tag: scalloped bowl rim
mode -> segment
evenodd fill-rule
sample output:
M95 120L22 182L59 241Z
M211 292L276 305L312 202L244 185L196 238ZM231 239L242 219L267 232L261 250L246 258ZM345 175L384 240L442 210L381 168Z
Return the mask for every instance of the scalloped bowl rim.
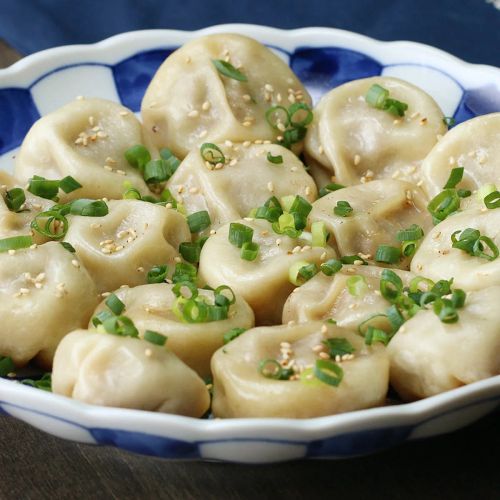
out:
M190 440L222 438L235 432L240 436L248 435L257 439L269 436L275 438L293 432L296 440L307 440L328 437L332 432L351 431L365 428L369 423L370 429L419 423L466 407L500 399L500 375L458 388L414 402L355 411L329 416L304 419L280 418L259 418L203 419L138 410L97 406L77 401L67 397L45 392L8 380L0 379L0 404L27 409L82 426L110 426L126 430L147 430L147 435L156 432L171 434L176 429L188 435ZM196 37L212 33L237 32L258 38L277 37L294 45L295 41L305 38L309 40L308 46L324 46L330 36L335 36L335 43L350 49L362 45L365 53L370 53L369 47L389 47L403 51L415 50L440 62L452 76L458 66L463 71L473 70L474 74L483 73L500 81L500 69L491 66L469 63L440 49L416 42L406 41L382 41L344 30L322 27L311 27L288 30L249 24L222 24L194 31L162 29L134 31L116 35L94 44L70 45L48 49L29 55L7 68L0 70L0 88L11 87L29 88L37 82L40 74L46 75L60 68L86 62L108 63L112 64L138 53L145 48L151 50L179 44ZM311 38L322 43L310 43Z

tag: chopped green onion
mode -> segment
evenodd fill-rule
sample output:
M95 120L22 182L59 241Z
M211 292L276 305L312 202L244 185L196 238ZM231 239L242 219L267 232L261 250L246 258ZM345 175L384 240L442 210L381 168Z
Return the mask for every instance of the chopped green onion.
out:
M438 298L434 301L433 308L435 313L443 323L453 323L457 322L459 318L456 309L453 304L449 299Z
M342 256L340 260L344 264L356 264L357 262L361 262L363 266L364 265L368 265L368 262L363 258L357 255L345 255L347 256Z
M283 368L277 360L273 359L265 359L260 361L258 370L260 374L267 378L270 378L278 380L281 379Z
M484 198L488 196L490 194L496 191L497 191L497 189L496 185L492 183L482 185L478 190L477 193L477 197L480 202L484 201Z
M322 187L319 191L319 196L320 198L325 196L340 189L346 188L345 187L345 186L340 184L334 183L329 183Z
M311 109L307 104L299 102L295 102L288 108L288 112L290 123L293 127L306 127L312 122L313 118L313 113ZM299 121L294 120L294 116L299 113L305 115L302 120L297 120Z
M31 223L31 228L46 237L56 240L64 238L66 236L69 226L67 218L58 210L50 210L48 211L38 213ZM42 227L39 225L42 220L46 220Z
M216 165L220 163L223 164L225 163L225 157L223 153L220 148L216 145L212 143L203 143L200 148L200 152L202 159L212 165Z
M254 230L250 227L240 223L231 223L230 225L228 238L231 244L235 245L239 248L242 248L243 244L252 242Z
M499 249L492 239L484 235L480 235L480 231L472 228L468 228L462 231L458 239L456 236L461 230L456 231L451 235L452 247L460 249L473 256L476 256L491 261L496 259L499 255ZM490 249L491 253L487 253L483 251L485 246Z
M484 198L484 202L485 206L489 209L493 209L500 208L500 191L497 190L490 193L486 196Z
M283 134L283 138L280 142L283 146L289 149L292 145L297 143L304 139L307 131L306 127L294 127L296 128L287 129Z
M188 215L187 222L189 226L191 233L197 233L202 231L207 228L211 225L211 221L209 213L205 210Z
M422 228L416 224L412 224L409 228L402 230L398 231L396 235L397 241L402 242L410 241L413 242L420 239L424 237L424 232Z
M8 375L9 373L13 373L15 370L15 366L11 357L5 356L0 356L0 377L4 377Z
M71 202L70 207L70 212L72 215L76 215L92 217L102 217L108 215L109 211L108 205L102 200L78 199Z
M122 336L126 336L136 338L139 336L138 331L131 319L125 316L113 316L108 318L102 322L102 326L106 333Z
M312 205L305 199L299 195L296 195L292 204L289 210L289 212L293 214L297 214L304 218L308 216L312 209Z
M431 280L427 278L421 276L417 276L410 281L409 288L410 292L416 292L421 290L420 288L420 284L422 283L426 285L427 291L430 291L435 285L435 283Z
M401 252L403 256L408 257L412 257L416 252L417 247L418 243L417 241L406 241L402 243L401 248Z
M61 180L59 184L59 188L63 191L68 194L78 189L82 188L82 185L72 177L71 176L67 176Z
M259 244L249 241L251 242L246 242L242 244L240 255L242 259L249 261L253 261L256 259L259 252Z
M460 208L460 198L455 189L445 189L430 201L427 208L433 218L434 223L437 224L442 221L455 212Z
M312 223L311 227L312 241L312 247L326 247L327 241L327 236L328 234L325 227L325 223L321 221L317 221Z
M291 283L296 286L300 286L317 274L318 270L315 264L304 260L299 260L294 263L290 266L288 276Z
M206 322L209 313L208 310L208 305L201 301L193 299L186 299L182 297L176 298L176 300L172 309L176 315L177 315L184 321L190 323L201 323ZM183 306L180 309L179 306Z
M223 341L224 345L227 344L233 340L238 337L248 329L243 328L239 328L237 327L230 330L223 335Z
M343 355L348 354L355 352L355 349L349 341L345 338L330 338L323 341L322 343L327 347L329 356L334 359L338 356L342 357Z
M389 97L389 91L377 84L373 84L368 91L365 97L366 102L371 106L388 112L393 115L402 117L408 108L407 104Z
M172 293L177 297L181 297L187 299L195 299L198 297L199 293L198 289L196 285L190 281L180 282L176 283L172 289ZM189 291L190 295L186 296L183 292L186 288Z
M12 237L0 239L0 253L5 252L12 250L17 250L21 249L28 248L33 245L33 241L31 236L15 236L17 237Z
M122 198L125 199L132 199L141 200L142 196L138 189L132 187L130 188L129 188L123 193Z
M25 379L21 380L21 384L33 387L37 389L44 390L48 392L52 392L52 378L51 373L46 373L39 379Z
M125 304L113 293L108 296L108 297L105 302L106 306L116 315L118 316L122 314L122 313L125 309Z
M227 77L238 81L245 82L248 80L246 76L234 67L233 65L226 61L219 59L212 59L212 63L220 74Z
M277 164L282 164L283 162L283 157L284 156L280 155L273 156L271 152L268 152L267 155L267 159L270 163Z
M466 293L461 289L454 289L452 293L451 300L452 306L458 309L463 307L465 303L466 297Z
M364 296L368 290L368 286L365 277L360 275L355 275L349 277L346 282L346 286L348 291L352 296L360 298Z
M364 336L369 326L379 327L383 321L384 326L391 326L388 323L388 318L386 314L381 313L377 313L370 316L358 325L358 333Z
M447 116L443 117L443 122L448 128L453 127L456 123L456 121L454 117L445 117Z
M475 241L473 249L473 253L475 256L483 258L487 260L492 261L499 257L500 252L497 246L492 239L486 236L481 236ZM483 252L484 247L483 243L491 250L491 254Z
M229 286L225 285L221 285L214 290L215 304L219 306L230 306L236 303L236 297L233 291ZM229 291L230 295L229 299L226 294L222 293L225 291Z
M167 168L166 162L162 159L158 159L154 160L150 160L146 165L144 169L143 175L144 179L147 184L158 184L163 182L169 179L170 174Z
M443 188L444 189L451 189L456 187L458 183L462 181L464 171L464 167L455 167L457 168L453 168L446 183Z
M341 382L343 378L344 373L342 368L334 362L327 360L322 359L318 359L315 364L313 368L313 372L315 377L322 382L331 386L337 387Z
M164 148L160 150L160 157L166 162L167 170L170 173L169 178L176 171L179 166L181 162L172 152L169 148Z
M342 262L336 259L330 259L320 265L320 269L325 275L330 276L334 275L342 269Z
M365 337L365 345L371 345L375 342L379 342L387 345L391 339L391 335L384 331L370 326L367 330Z
M114 316L112 312L105 310L103 310L99 312L92 318L92 324L96 327L103 324L106 320Z
M35 195L46 199L53 200L56 198L59 190L60 181L56 180L48 180L39 176L35 176L29 180L28 191Z
M403 292L403 283L400 277L393 271L389 269L384 269L381 274L380 287L380 291L383 297L390 302L394 303Z
M172 278L172 282L175 283L186 281L196 282L197 276L197 268L191 264L187 263L177 263L174 269L174 272Z
M280 130L278 126L280 124L287 128L290 124L290 118L287 109L282 106L273 106L267 110L265 114L265 118L268 123L272 128L276 130Z
M167 340L167 336L157 332L149 330L144 331L144 340L159 346L164 346Z
M142 172L149 161L151 161L151 156L147 148L142 145L135 145L125 151L124 155L129 165L140 170Z
M75 253L76 251L74 247L68 242L60 242L60 243L63 247L64 248L71 253Z
M278 234L285 234L292 238L296 238L300 235L300 231L296 229L295 224L295 218L293 214L286 212L280 215L277 222L272 223L272 230Z
M199 262L200 258L201 250L201 245L197 242L181 242L179 246L179 252L183 258L185 260L190 263L195 264Z
M24 204L26 200L26 198L24 190L20 188L14 188L7 191L5 195L5 204L9 210L15 212L19 212L21 208Z
M472 195L472 191L471 190L463 189L459 189L458 188L457 193L460 198L466 198L471 196Z
M387 307L386 314L388 319L392 327L394 333L398 331L405 321L405 319L403 315L399 309L394 303L388 309Z
M167 276L168 270L168 266L164 265L154 265L150 270L147 275L147 283L150 284L160 283L164 282Z
M348 201L338 201L335 207L334 208L334 214L342 217L346 217L350 215L353 211L353 209Z
M453 282L453 278L449 280L440 280L432 287L431 292L438 294L440 296L445 295L449 295L447 294L451 293L451 289Z
M386 245L380 245L376 251L375 257L375 261L380 262L391 264L397 263L401 258L401 251L399 248Z

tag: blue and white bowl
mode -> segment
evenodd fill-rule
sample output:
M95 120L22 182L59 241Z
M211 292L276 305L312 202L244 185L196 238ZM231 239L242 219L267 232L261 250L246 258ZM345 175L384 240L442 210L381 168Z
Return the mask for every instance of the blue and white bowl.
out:
M12 171L14 157L25 135L35 120L80 95L105 98L121 103L138 113L144 92L159 65L174 50L187 41L205 34L221 32L235 32L252 36L270 47L291 66L316 101L331 88L351 80L376 75L388 75L403 78L424 89L436 99L447 116L453 116L460 122L481 114L500 111L500 69L466 63L440 50L412 42L381 42L341 30L322 28L310 28L288 31L249 25L222 25L195 32L164 30L139 31L116 36L94 45L60 47L35 54L0 72L0 168ZM12 380L0 380L0 411L57 436L85 443L112 445L139 453L174 459L210 459L250 463L262 463L304 458L346 458L375 452L406 441L450 432L471 423L500 406L500 375L422 401L305 420L281 419L251 419L205 420L141 411L92 406L22 385Z

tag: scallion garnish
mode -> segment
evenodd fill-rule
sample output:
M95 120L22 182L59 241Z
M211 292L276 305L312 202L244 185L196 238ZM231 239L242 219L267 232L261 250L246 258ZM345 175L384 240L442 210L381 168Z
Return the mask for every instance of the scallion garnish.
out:
M365 337L365 345L371 345L375 342L380 342L387 346L392 336L383 330L376 328L372 326L369 326L366 332Z
M341 382L343 378L344 373L342 368L338 365L332 361L323 359L318 359L315 364L313 368L313 372L315 377L322 382L331 386L337 387Z
M41 378L37 379L25 379L21 380L21 384L25 385L49 392L53 391L52 390L52 380L51 373L45 373Z
M322 343L327 347L327 351L331 358L335 359L337 355L341 357L347 354L352 354L355 350L351 343L345 338L330 338L323 341Z
M320 265L320 269L325 275L330 276L334 275L342 269L342 262L336 259L330 259Z
M267 159L270 163L277 164L282 164L283 162L283 156L281 155L277 155L273 156L271 152L268 152L267 155Z
M463 189L458 189L457 191L457 195L461 198L466 198L471 196L472 195L472 191L471 190Z
M112 316L104 320L99 328L103 328L106 333L121 336L126 336L136 338L138 338L139 334L137 329L134 324L132 320L128 317L119 315L120 316Z
M495 184L491 183L487 183L479 187L477 191L477 199L481 202L483 202L485 197L494 192L498 190Z
M456 309L451 300L439 297L433 303L433 309L435 313L443 323L453 323L457 322L459 318Z
M450 215L456 212L460 207L460 198L455 189L445 189L430 201L427 208L433 218L434 224L437 224L446 219Z
M401 251L399 248L386 245L379 245L376 251L375 257L375 261L380 262L391 264L397 263L401 258Z
M117 316L121 315L125 308L125 304L113 293L107 297L107 298L105 302L106 306Z
M199 293L198 289L196 285L190 281L186 281L184 282L180 282L176 283L172 289L172 293L178 298L181 297L185 299L195 299L198 297ZM185 295L186 289L189 293L189 295Z
M159 346L164 346L167 340L167 336L157 332L149 330L144 331L144 340Z
M296 238L302 234L300 230L296 229L296 220L293 214L286 212L279 216L276 222L272 223L272 230L278 234L285 234L291 238Z
M158 184L168 180L170 176L167 167L166 162L162 159L157 159L155 160L151 160L146 164L144 168L143 175L144 179L147 184Z
M464 167L455 167L457 168L453 168L446 183L443 188L444 189L452 189L456 187L458 183L462 181L464 171Z
M37 196L47 199L52 200L56 199L59 190L60 180L48 180L43 177L35 176L29 180L28 191Z
M226 159L223 153L220 148L216 145L212 143L203 143L200 148L200 152L202 159L212 165L224 164Z
M360 298L364 296L368 290L368 285L364 276L359 275L355 275L349 277L346 282L346 286L348 291L351 295L355 297Z
M54 240L58 240L65 237L69 227L68 219L61 213L61 206L56 209L38 213L32 221L31 224L31 228L44 236Z
M306 127L312 122L313 118L313 113L311 109L307 104L300 102L296 102L291 105L288 109L288 113L290 125L296 128L301 128ZM302 116L302 119L296 120L293 118L297 116Z
M257 257L259 250L259 244L251 241L250 242L246 242L242 244L240 255L242 259L249 261L254 261Z
M456 121L454 117L445 117L447 116L443 117L443 122L446 126L450 128L453 127L456 123Z
M69 208L69 212L73 215L77 215L91 217L101 217L105 216L109 213L109 209L107 204L102 200L78 199L70 203Z
M147 276L147 283L150 284L160 283L164 282L167 277L168 271L168 265L155 265L148 271Z
M5 194L5 204L9 210L15 212L19 212L22 208L26 200L26 198L24 190L20 188L14 188L9 190Z
M265 359L260 361L258 370L260 374L267 378L271 378L274 379L279 380L283 379L283 373L284 369L277 360L273 359Z
M219 59L212 59L212 63L220 74L227 77L241 82L245 82L248 80L246 76L234 67L233 65L226 61Z
M358 326L358 330L359 334L363 336L366 334L367 330L370 326L379 327L383 317L384 323L390 323L387 314L378 313L369 317L362 322Z
M489 209L493 209L500 208L500 191L497 190L490 193L483 198L485 206Z
M248 329L243 328L239 328L237 327L230 330L223 335L223 341L224 345L227 344L233 340L238 337Z
M320 198L338 190L341 189L345 188L345 186L340 184L334 183L329 183L322 187L319 191L319 196Z
M175 172L181 163L180 159L175 156L171 150L167 148L160 149L160 157L166 162L167 170L170 173L170 177Z
M480 234L480 231L472 228L468 228L462 231L458 230L451 235L452 245L453 248L457 248L464 251L470 255L486 259L487 260L492 261L498 258L500 252L497 246L491 238ZM486 246L491 251L488 253L484 252ZM457 238L456 234L460 234L461 235Z
M333 210L334 214L342 217L346 217L350 215L353 211L353 209L348 201L338 201L336 205Z
M207 228L211 225L211 221L209 213L205 210L201 210L203 211L196 212L187 216L187 222L189 226L191 233L197 233L202 231Z
M177 263L174 269L174 272L172 276L172 282L177 283L186 281L190 281L195 283L197 279L197 268L191 264L187 263Z
M395 303L403 291L403 283L400 277L393 271L389 269L384 269L381 274L380 287L380 291L383 297L391 303Z
M15 366L11 357L7 356L0 356L0 377L4 377L8 375L9 373L13 373L15 370Z
M78 189L82 188L82 185L72 177L68 176L59 181L59 188L67 194L68 194Z
M76 251L74 247L68 242L60 242L60 243L63 247L64 248L71 253L75 253Z
M344 264L355 264L358 262L360 262L362 266L363 265L368 265L368 261L367 261L363 258L357 255L344 255L346 256L342 256L340 260Z
M403 230L397 231L396 238L398 242L415 241L420 239L424 237L424 232L422 228L416 224L412 224L409 228Z
M230 225L228 238L231 244L235 245L236 247L241 248L244 243L251 242L253 237L254 230L250 227L240 223L231 223Z
M201 251L201 245L197 242L182 242L179 246L179 252L184 259L185 260L190 263L195 264L199 262Z
M135 145L126 150L124 154L126 159L130 166L139 169L142 173L147 163L151 160L151 156L148 150L145 146L141 145Z
M378 109L386 111L391 114L402 117L408 108L407 104L389 97L389 91L378 84L373 84L368 91L365 97L365 100L369 105Z
M288 276L291 283L296 286L300 286L313 277L318 271L317 265L304 260L300 260L290 265Z
M0 253L5 252L12 250L17 250L21 249L28 248L33 245L33 240L31 236L17 236L1 239L0 240Z
M316 221L311 224L311 232L312 238L311 247L326 247L328 237L328 233L325 226L325 223L321 221Z
M290 125L290 119L288 111L285 107L281 106L273 106L267 110L265 114L265 118L268 123L273 129L278 130L284 129Z

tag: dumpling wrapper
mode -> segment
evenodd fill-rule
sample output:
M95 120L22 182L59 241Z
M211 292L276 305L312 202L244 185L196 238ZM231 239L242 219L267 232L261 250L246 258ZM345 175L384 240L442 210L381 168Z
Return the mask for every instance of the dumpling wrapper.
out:
M432 309L419 311L416 315L404 324L390 342L388 348L391 365L391 384L405 401L409 401L427 397L493 376L500 374L500 293L500 286L495 286L468 293L464 308L458 309L459 318L458 322L449 324L441 322Z
M310 321L325 320L331 318L335 320L338 326L357 330L360 324L377 314L384 314L391 304L380 294L380 278L384 268L369 265L365 266L344 265L343 269L331 277L321 272L315 276L291 294L284 306L283 315L283 324L292 321L301 323ZM354 276L362 276L366 284L366 290L359 296L354 296L348 290L348 279ZM397 269L392 269L402 280L404 285L408 286L415 274ZM380 318L381 326L387 322ZM376 326L371 321L369 325Z
M462 231L467 228L479 229L481 234L492 239L495 244L500 248L500 209L483 209L472 209L450 216L436 226L428 233L414 256L411 265L411 270L415 273L436 281L440 279L454 279L454 286L468 290L476 290L495 285L500 285L500 257L492 261L471 255L460 249L452 247L451 235L457 231Z
M0 252L0 316L2 320L2 327L0 331L0 356L10 356L18 367L26 364L34 358L39 365L46 369L50 369L54 353L59 342L69 331L86 326L93 311L98 303L98 293L89 274L74 254L67 251L58 242L50 242L32 249L18 250L12 255Z
M168 348L185 363L202 377L208 377L210 373L210 359L214 352L223 345L223 335L234 328L243 328L248 329L254 327L254 315L252 309L240 296L236 296L236 303L230 307L228 319L201 323L184 323L172 312L172 306L176 298L172 291L173 285L163 283L143 285L132 288L123 288L113 292L126 306L125 313L134 323L142 338L145 330L151 330L162 334L168 337ZM208 298L213 301L213 292L200 289L199 294ZM103 302L99 306L95 313L107 308ZM92 322L88 327L93 328Z
M441 136L446 133L447 128L443 121L443 113L433 98L417 87L405 81L390 77L372 77L346 83L332 90L324 96L314 110L314 119L309 127L305 142L305 151L312 167L311 172L320 186L329 182L331 176L335 176L337 182L346 185L353 185L374 179L395 178L416 183L420 180L420 168L423 160ZM364 100L370 86L377 84L389 91L389 97L406 103L408 108L403 117L396 116L388 112L371 106Z
M202 416L209 408L210 400L209 394L204 382L198 375L175 356L167 347L156 345L141 339L120 336L77 329L65 337L56 351L52 376L52 388L53 392L87 403L105 406L136 409L196 417Z
M228 139L237 142L260 140L274 140L282 133L272 128L266 120L265 113L271 106L280 105L288 108L292 102L299 101L311 105L310 96L286 63L270 50L255 40L238 34L214 34L199 38L187 43L170 55L160 67L148 87L142 102L141 112L148 142L158 149L169 147L179 158L184 158L190 150L197 148L204 143L218 143ZM243 82L221 75L211 61L220 59L227 61L247 77L247 81Z
M143 194L148 194L149 190L138 170L130 166L124 156L125 151L132 146L143 143L141 124L132 111L123 106L107 100L94 98L74 101L39 119L31 128L24 140L15 161L15 174L24 184L35 175L51 179L61 179L67 176L71 176L84 186L68 194L60 192L62 202L79 198L102 198L121 199L124 191L124 182L129 182Z
M103 217L69 216L69 229L64 240L70 243L74 248L96 283L99 293L115 290L122 285L135 286L144 284L149 270L155 265L168 265L173 268L176 258L180 258L178 251L179 244L184 241L191 241L191 235L185 218L175 210L159 205L136 200L108 201L109 213Z
M384 403L388 388L389 374L389 362L385 347L379 344L366 347L362 337L347 329L321 322L309 322L304 324L256 328L246 332L215 353L212 360L212 371L214 375L214 387L212 408L214 416L225 418L269 417L288 418L312 418L378 406ZM337 388L315 379L306 381L296 380L278 380L264 377L259 371L260 360L282 358L283 347L285 342L290 344L290 358L295 360L295 366L309 367L319 359L313 348L327 338L346 338L355 349L353 360L338 362L343 371L343 378Z
M32 236L34 243L41 244L49 239L37 232L31 230L31 221L35 218L38 213L48 210L55 203L50 200L45 199L34 195L28 191L23 189L25 194L26 201L17 213L10 211L5 202L6 192L14 188L22 188L15 178L11 176L6 172L0 170L0 239L24 235L25 236Z
M413 223L421 226L425 234L432 226L432 220L426 208L427 202L421 190L417 187L407 182L388 179L342 188L323 197L313 203L313 208L309 215L309 223L316 221L323 221L327 230L334 236L328 243L335 246L341 255L350 255L361 254L366 259L370 260L375 258L377 248L381 245L400 246L396 239L396 235L399 230L409 228ZM348 201L353 209L352 213L346 217L335 215L334 209L339 201ZM399 263L400 267L409 266L409 259L405 258Z
M271 224L265 220L257 219L245 219L236 221L254 229L253 239L259 246L259 252L255 261L248 261L241 258L240 249L230 243L228 237L230 224L223 225L215 235L209 237L201 251L199 273L200 279L213 288L224 284L230 286L234 292L242 296L255 312L256 324L280 324L284 302L295 287L289 280L289 268L295 263L302 260L319 265L325 260L335 257L334 249L318 247L311 248L306 240L293 239L285 235L276 234L272 229ZM300 251L292 252L296 247L302 248Z
M493 113L471 119L453 128L439 141L429 153L422 164L422 176L423 182L422 187L430 197L434 197L442 190L448 179L452 169L456 167L464 167L464 173L463 179L456 187L475 191L483 185L492 183L500 187L500 113Z
M284 196L298 194L312 203L317 197L317 189L313 180L306 171L302 163L297 156L287 149L275 144L251 145L234 144L230 146L219 145L226 158L226 165L220 169L208 168L201 156L199 149L193 150L183 161L169 181L167 186L176 198L183 203L188 214L207 209L210 215L213 230L226 223L248 216L251 210L263 205L272 195L279 199ZM267 153L282 157L284 163L274 164L267 160Z

